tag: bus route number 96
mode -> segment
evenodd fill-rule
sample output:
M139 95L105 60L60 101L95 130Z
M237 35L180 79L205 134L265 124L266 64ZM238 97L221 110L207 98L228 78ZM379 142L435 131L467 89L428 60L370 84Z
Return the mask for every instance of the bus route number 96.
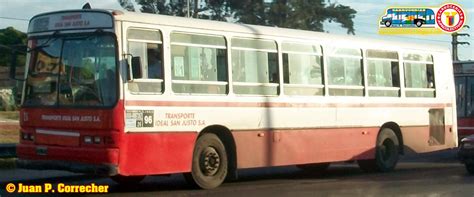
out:
M146 111L143 114L143 127L153 127L154 125L153 111L150 112Z

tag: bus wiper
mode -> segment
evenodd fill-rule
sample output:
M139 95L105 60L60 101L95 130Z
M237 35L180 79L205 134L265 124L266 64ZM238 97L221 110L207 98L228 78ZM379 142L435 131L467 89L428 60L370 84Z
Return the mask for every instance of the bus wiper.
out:
M51 42L53 42L60 38L56 36L60 33L57 31L55 31L52 35L44 44L37 46L36 46L32 48L27 50L28 53L44 48L49 47Z
M40 49L45 48L51 46L48 44L42 44L44 45L37 46L33 48L27 50L28 54L29 53L33 51L39 50Z
M105 33L106 32L102 31L104 30L99 28L95 30L93 34L88 35L85 39L86 40L88 40L92 38L98 38L96 37Z
M94 34L96 33L99 33L104 32L100 29L97 29L93 34L83 35L71 37L67 37L63 39L66 41L75 40L89 40L93 38L96 38L98 34Z

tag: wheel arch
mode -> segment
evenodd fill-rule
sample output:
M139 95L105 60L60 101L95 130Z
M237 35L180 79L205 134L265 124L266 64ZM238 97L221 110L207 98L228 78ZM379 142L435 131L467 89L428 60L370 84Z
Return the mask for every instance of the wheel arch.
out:
M399 142L399 152L400 154L404 154L404 145L403 136L400 127L397 123L393 122L387 122L382 125L379 131L379 134L381 130L385 128L388 128L394 131L396 135Z
M211 133L217 135L218 137L223 143L225 147L227 156L228 158L228 172L227 179L232 180L238 179L237 178L237 158L236 145L235 141L231 132L227 127L220 125L210 125L201 130L201 131L198 136L198 138L203 135L207 133Z

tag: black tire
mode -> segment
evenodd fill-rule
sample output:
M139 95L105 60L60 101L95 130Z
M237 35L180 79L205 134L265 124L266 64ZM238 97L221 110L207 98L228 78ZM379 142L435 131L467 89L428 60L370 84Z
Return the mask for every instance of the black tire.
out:
M421 20L417 20L419 21L416 21L415 25L418 27L421 27L423 23Z
M184 174L186 181L194 186L197 186L203 189L210 189L215 188L222 184L227 176L228 170L228 161L224 144L222 142L217 135L211 133L207 133L198 138L194 149L192 161L192 168L191 173Z
M135 185L140 183L145 177L146 176L127 176L118 175L110 177L112 180L120 185Z
M391 21L385 21L385 23L384 23L386 27L390 27L391 25Z
M359 167L364 171L369 172L387 172L392 171L395 167L399 159L399 142L397 137L395 133L392 129L388 128L383 128L378 135L377 140L376 148L375 159L367 160L358 160Z
M296 166L302 170L312 173L322 173L327 170L330 165L330 163L318 163L314 164L308 164L298 165Z
M468 172L470 175L474 175L474 163L465 163L465 167Z

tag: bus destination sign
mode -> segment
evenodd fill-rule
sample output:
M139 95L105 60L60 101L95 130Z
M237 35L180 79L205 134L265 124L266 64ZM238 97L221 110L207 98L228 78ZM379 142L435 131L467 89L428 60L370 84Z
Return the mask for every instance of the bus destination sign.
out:
M29 26L28 33L42 32L49 31L63 30L80 29L113 28L113 22L112 17L110 14L103 12L75 12L65 12L48 14L35 17L30 21L31 25Z

